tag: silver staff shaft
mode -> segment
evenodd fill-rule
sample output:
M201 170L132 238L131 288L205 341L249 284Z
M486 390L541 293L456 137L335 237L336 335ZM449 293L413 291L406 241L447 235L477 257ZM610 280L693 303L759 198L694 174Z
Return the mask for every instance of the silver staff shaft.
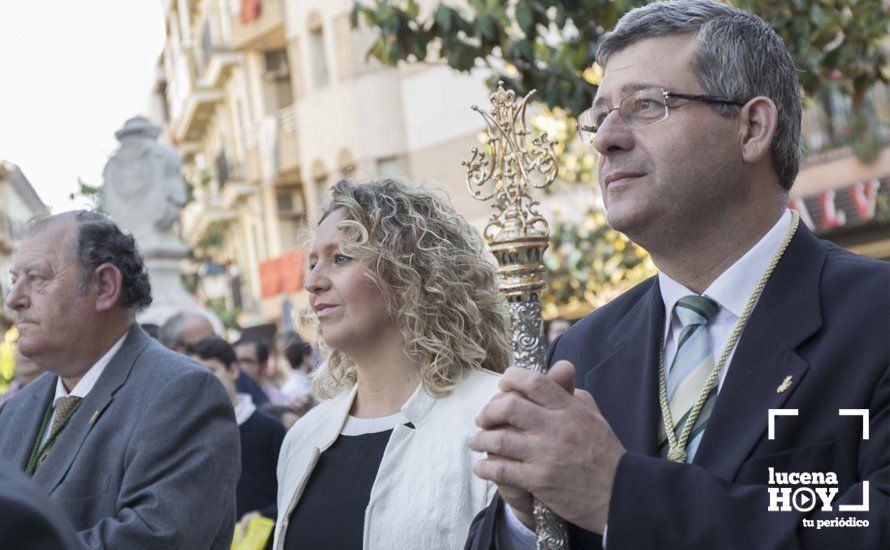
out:
M528 194L529 188L545 188L554 182L558 170L553 144L544 132L540 137L528 139L531 133L526 125L525 112L528 100L534 91L517 102L514 91L505 91L501 82L497 91L491 95L491 111L486 111L473 107L486 120L488 154L473 148L470 160L462 164L467 167L467 186L475 198L491 202L495 211L485 228L484 235L499 265L500 287L508 302L512 324L513 365L542 373L547 370L542 332L542 308L540 294L545 284L543 256L549 241L549 224L538 212L539 203ZM567 550L569 546L567 523L534 497L533 508L536 526L538 550Z

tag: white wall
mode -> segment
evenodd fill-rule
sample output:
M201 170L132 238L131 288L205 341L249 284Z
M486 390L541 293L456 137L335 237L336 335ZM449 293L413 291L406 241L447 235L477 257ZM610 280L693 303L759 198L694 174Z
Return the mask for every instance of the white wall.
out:
M482 71L478 70L467 74L457 72L446 66L437 66L418 72L413 72L402 78L401 85L402 108L408 149L414 151L425 148L469 134L474 134L484 129L484 122L481 116L470 108L473 104L487 110L489 106L489 92L486 88Z

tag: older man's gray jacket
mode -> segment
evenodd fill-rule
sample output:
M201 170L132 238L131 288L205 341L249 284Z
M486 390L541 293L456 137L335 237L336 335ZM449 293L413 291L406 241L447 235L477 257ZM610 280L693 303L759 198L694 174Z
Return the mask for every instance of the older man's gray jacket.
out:
M164 348L134 324L125 341L63 431L32 479L65 511L79 532L84 546L93 549L229 549L234 530L235 490L240 472L239 436L233 409L222 385L212 374L189 359ZM57 376L44 374L0 408L0 457L25 470L47 406L54 397Z

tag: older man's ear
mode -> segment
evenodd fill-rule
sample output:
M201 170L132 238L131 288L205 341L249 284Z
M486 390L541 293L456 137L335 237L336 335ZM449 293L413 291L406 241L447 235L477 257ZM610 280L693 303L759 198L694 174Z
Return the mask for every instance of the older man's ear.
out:
M120 270L115 266L109 263L99 265L94 272L94 275L97 287L96 304L96 312L103 312L119 306L122 298L122 276Z
M776 104L770 99L763 96L759 96L752 99L742 107L739 117L739 133L741 145L742 158L747 163L753 164L758 162L769 153L776 130L778 121Z

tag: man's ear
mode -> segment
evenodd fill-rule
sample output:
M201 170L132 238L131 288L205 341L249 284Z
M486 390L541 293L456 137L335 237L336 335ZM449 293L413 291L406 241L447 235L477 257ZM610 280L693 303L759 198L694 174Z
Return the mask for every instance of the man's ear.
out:
M777 108L771 99L763 96L758 96L747 102L741 109L739 121L739 133L742 157L745 162L751 164L757 163L769 153L777 126Z
M120 301L122 293L122 275L119 269L111 263L105 263L100 265L95 269L94 274L97 286L96 307L97 312L107 311L118 305Z

